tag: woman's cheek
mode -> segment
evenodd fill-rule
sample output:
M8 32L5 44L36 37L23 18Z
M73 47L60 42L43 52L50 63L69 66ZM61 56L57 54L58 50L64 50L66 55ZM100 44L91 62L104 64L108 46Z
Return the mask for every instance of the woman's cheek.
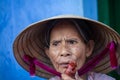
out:
M51 49L49 57L53 65L57 70L58 66L58 65L56 61L58 60L58 54L59 56L58 51Z
M78 45L77 47L73 48L72 47L72 52L76 59L75 58L77 65L77 69L80 69L84 64L86 59L85 54L85 48L82 47L81 49Z
M77 46L73 47L71 47L72 56L73 55L77 57L79 57L81 53L80 54L81 49Z
M58 51L55 49L50 49L49 55L51 59L56 60L58 56Z

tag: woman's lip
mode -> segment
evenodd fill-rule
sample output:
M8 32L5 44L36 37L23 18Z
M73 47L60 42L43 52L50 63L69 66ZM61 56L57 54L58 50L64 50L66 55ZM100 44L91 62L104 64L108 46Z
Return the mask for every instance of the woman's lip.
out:
M60 63L59 65L64 68L67 68L69 63Z

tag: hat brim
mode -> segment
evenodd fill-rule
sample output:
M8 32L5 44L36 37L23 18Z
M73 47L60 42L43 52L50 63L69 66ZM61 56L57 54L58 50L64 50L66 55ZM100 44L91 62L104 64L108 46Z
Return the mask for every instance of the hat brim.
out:
M101 52L110 41L115 41L116 45L117 43L117 48L116 53L118 61L118 64L120 64L120 37L118 33L108 26L99 22L82 17L69 15L65 15L61 16L58 16L54 17L44 20L41 21L28 26L25 30L18 35L14 42L13 49L15 57L18 62L22 67L28 71L29 71L29 64L27 63L23 60L23 56L27 54L28 55L32 57L34 57L45 64L53 68L53 66L51 62L47 56L46 55L44 51L44 44L43 46L44 40L44 31L46 30L47 26L51 26L51 21L61 19L74 19L83 20L87 22L92 26L94 26L95 34L95 36L94 34L96 40L95 44L96 44L93 55L91 56L94 57L97 53ZM99 64L95 67L94 71L98 72L107 73L111 71L113 69L110 67L109 56L110 55L106 55ZM36 75L41 76L39 77L49 78L53 76L52 74L36 66Z

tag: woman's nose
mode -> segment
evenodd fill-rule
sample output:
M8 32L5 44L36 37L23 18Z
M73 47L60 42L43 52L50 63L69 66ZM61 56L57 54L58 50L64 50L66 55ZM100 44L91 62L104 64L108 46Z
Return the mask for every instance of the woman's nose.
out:
M66 57L71 55L71 53L67 50L69 50L67 46L65 45L63 46L62 46L60 54L60 56Z

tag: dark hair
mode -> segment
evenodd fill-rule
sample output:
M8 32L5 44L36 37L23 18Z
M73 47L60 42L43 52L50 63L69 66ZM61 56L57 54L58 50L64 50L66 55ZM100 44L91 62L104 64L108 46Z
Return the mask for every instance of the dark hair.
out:
M47 29L45 33L45 47L49 48L49 45L50 45L50 34L52 29L53 29L54 26L56 25L57 23L59 23L60 21L65 20L66 21L67 20L67 21L70 21L73 25L77 26L75 28L78 30L78 32L81 36L82 37L85 44L90 40L93 40L92 35L93 35L93 30L92 29L92 27L86 21L83 21L83 20L78 20L78 19L62 19L63 20L59 19L59 20L53 20L53 21L48 22L49 25L47 25ZM51 24L52 23L52 24ZM50 26L49 26L50 25Z

